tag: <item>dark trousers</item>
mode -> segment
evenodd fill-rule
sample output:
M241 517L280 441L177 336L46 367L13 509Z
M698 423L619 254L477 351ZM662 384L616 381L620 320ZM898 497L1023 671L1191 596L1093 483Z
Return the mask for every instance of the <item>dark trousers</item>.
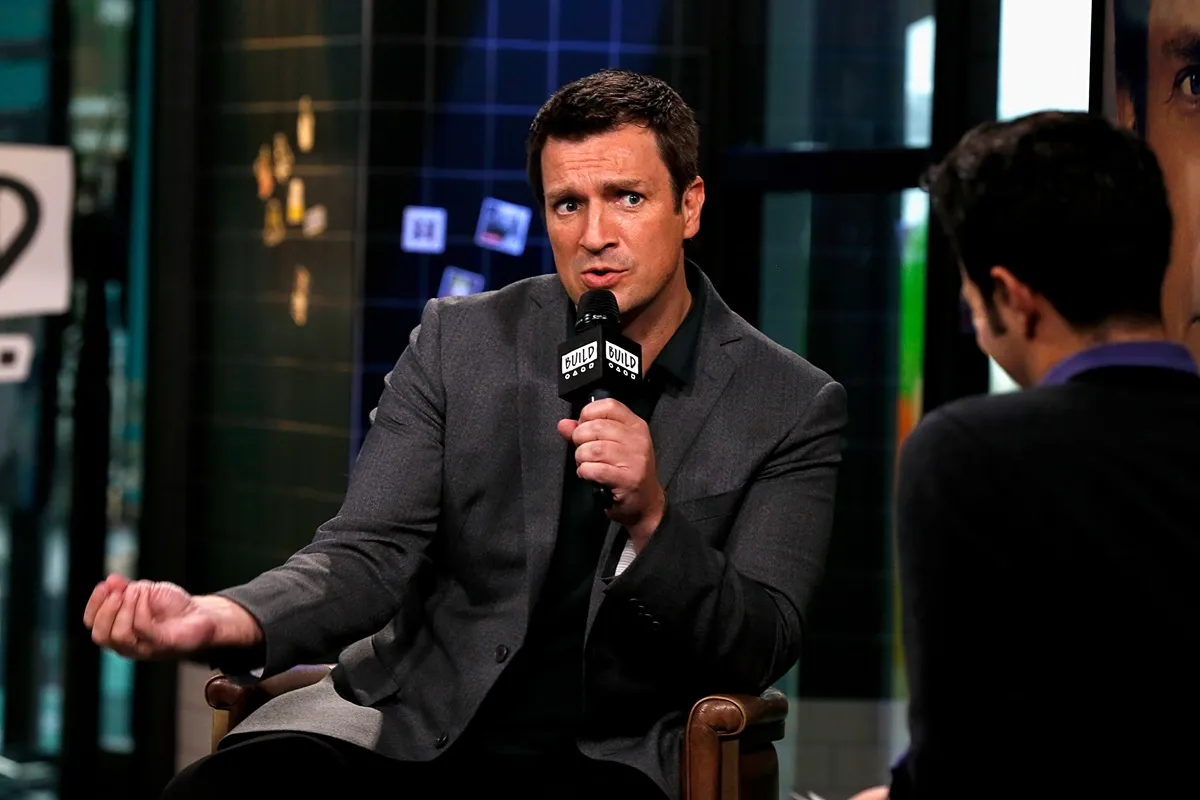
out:
M664 795L646 776L624 765L593 761L577 753L554 756L496 756L467 751L450 752L430 763L403 763L337 740L310 734L285 732L259 735L236 742L184 768L164 790L163 800L261 800L265 797L318 798L394 797L404 800L501 797L573 799L663 800Z

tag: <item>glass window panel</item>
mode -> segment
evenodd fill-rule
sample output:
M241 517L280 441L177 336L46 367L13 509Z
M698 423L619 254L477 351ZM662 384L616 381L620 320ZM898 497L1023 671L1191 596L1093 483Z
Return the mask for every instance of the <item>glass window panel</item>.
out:
M105 215L118 203L129 199L118 197L119 174L128 158L130 141L130 64L134 9L132 0L73 0L71 138L79 157L80 187L77 198L79 213ZM140 341L130 341L129 313L138 314L142 311L129 301L127 278L105 284L107 328L109 339L109 385L112 395L108 480L108 530L105 547L105 571L136 578L137 493L140 486L140 429L130 425L131 417L140 418L141 395L131 380L129 358L132 347L140 347ZM132 752L133 663L105 650L100 659L99 747L110 752Z
M933 80L934 22L932 0L838 0L769 0L765 38L765 112L760 145L808 149L916 147L928 146Z
M1042 0L1002 0L1001 13L997 118L1003 120L1046 109L1088 111L1090 99L1090 60L1092 0L1058 0L1050 4Z
M848 394L849 420L826 577L809 610L804 658L778 685L792 703L784 741L778 745L781 768L781 797L848 797L868 786L887 781L889 765L907 745L906 707L891 539L892 468L901 441L915 423L921 409L928 197L918 189L900 193L865 195L823 195L807 193L770 193L763 197L759 328L774 340L804 356L845 385Z

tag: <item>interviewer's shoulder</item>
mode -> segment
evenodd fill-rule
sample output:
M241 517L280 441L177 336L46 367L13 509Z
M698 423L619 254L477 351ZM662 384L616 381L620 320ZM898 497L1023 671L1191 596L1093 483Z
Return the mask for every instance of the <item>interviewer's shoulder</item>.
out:
M995 395L979 395L954 400L926 414L907 437L903 445L902 458L911 461L925 461L931 458L978 457L984 453L1007 448L1017 441L1028 443L1028 433L1037 430L1043 420L1051 420L1062 415L1055 412L1054 391L1027 390Z

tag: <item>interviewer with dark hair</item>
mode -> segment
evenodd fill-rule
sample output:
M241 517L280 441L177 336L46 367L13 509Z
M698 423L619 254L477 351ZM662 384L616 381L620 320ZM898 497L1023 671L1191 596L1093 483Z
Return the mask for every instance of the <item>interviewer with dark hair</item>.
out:
M971 309L979 345L1026 391L961 400L939 408L918 424L902 448L896 496L904 645L910 690L910 750L893 771L892 798L1153 797L1159 789L1193 787L1196 745L1195 656L1200 640L1200 375L1187 349L1166 339L1159 300L1171 249L1172 221L1161 169L1141 138L1098 116L1044 112L1008 122L985 124L971 131L925 179L932 206L958 257L964 296Z

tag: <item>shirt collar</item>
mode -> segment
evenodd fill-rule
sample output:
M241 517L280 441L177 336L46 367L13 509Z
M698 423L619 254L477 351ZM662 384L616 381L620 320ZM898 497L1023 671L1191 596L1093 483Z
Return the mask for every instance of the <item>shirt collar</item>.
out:
M1082 373L1095 369L1107 367L1146 367L1173 370L1199 376L1200 372L1188 349L1178 343L1163 341L1145 341L1141 342L1124 342L1103 344L1077 352L1055 364L1042 379L1040 385L1057 385L1066 383Z
M651 376L661 369L682 385L690 384L695 377L696 359L706 295L705 282L694 264L685 262L685 271L688 288L692 298L691 305L684 319L657 357L650 371Z
M657 357L648 373L649 378L663 372L682 385L691 383L695 375L696 361L704 308L707 298L706 283L696 265L687 260L684 267L687 285L691 295L691 305L684 319ZM577 312L573 304L569 301L570 312L568 316L568 335L573 335Z

